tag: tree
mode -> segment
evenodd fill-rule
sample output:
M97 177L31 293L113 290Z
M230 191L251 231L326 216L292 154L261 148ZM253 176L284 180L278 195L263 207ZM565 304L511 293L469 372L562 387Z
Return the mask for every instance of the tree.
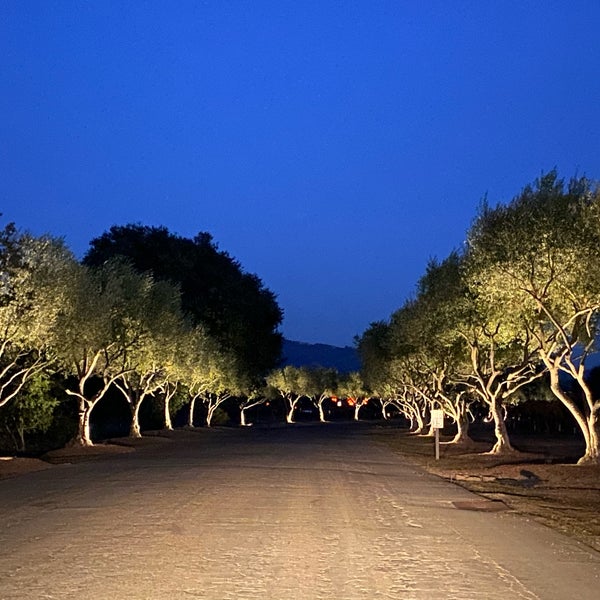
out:
M218 370L217 349L214 340L210 338L202 326L196 326L180 339L178 369L178 379L185 384L188 394L188 427L193 428L195 410L198 400L202 401L211 391L219 375Z
M126 264L118 260L113 260L96 269L80 266L76 271L70 290L70 299L63 309L56 324L57 351L64 367L76 380L75 389L67 389L67 394L77 399L79 410L78 429L72 444L87 446L93 445L90 427L90 418L94 408L113 384L132 369L125 358L127 352L138 344L140 332L132 324L140 313L140 302L152 281L150 277L137 274Z
M457 352L463 356L457 366L458 374L453 382L458 403L463 401L463 393L468 398L476 397L488 409L490 419L494 424L495 443L490 454L500 454L514 452L505 423L507 404L517 401L519 390L541 376L543 372L537 365L535 357L536 345L520 320L504 312L482 292L478 284L482 276L475 267L476 261L469 249L465 255L454 254L441 265L451 271L451 277L445 279L447 286L447 306L450 312L450 327L446 328L446 343L459 346Z
M76 266L75 259L60 240L47 236L35 237L18 231L11 223L0 232L0 408L18 395L29 379L42 371L52 362L52 335L57 318L65 303L69 291L68 284L70 273Z
M267 384L278 391L286 406L286 422L290 424L294 422L294 412L299 402L303 396L300 385L300 378L301 372L299 368L288 365L281 369L276 369L270 372L266 379Z
M257 407L268 402L268 398L264 389L251 388L246 391L245 395L241 397L239 402L240 414L240 426L248 426L253 424L247 422L246 413L249 409Z
M0 418L6 430L12 438L18 451L24 452L26 448L26 434L33 432L46 432L52 424L55 409L60 401L52 395L50 382L46 374L38 372L27 380L26 384L21 388L21 392L14 401L9 404L0 414Z
M391 359L389 338L390 334L390 327L388 323L381 321L371 323L362 335L355 338L355 342L360 359L361 365L361 376L365 386L374 392L374 394L382 398L387 396L383 390L388 385L389 379L389 364Z
M162 402L163 426L164 430L173 430L172 417L180 408L184 406L187 397L183 389L182 382L176 379L170 379L167 374L160 388L160 394Z
M222 404L234 396L238 396L243 394L246 381L244 375L244 371L240 369L236 361L235 357L230 354L220 353L216 353L211 356L211 382L209 390L203 395L202 400L207 410L206 423L207 427L211 427L212 421L216 411Z
M425 374L432 406L443 410L455 423L457 430L452 443L464 444L469 442L469 403L465 388L469 378L465 373L465 356L464 347L461 343L458 327L463 322L465 314L465 303L468 297L460 271L461 259L458 252L453 252L442 262L435 259L429 261L425 273L419 280L417 287L417 295L409 313L409 319L413 323L408 327L404 327L406 336L411 342L419 370Z
M600 434L599 429L600 399L595 397L586 379L585 367L587 359L595 347L600 300L600 190L584 177L574 178L567 184L552 171L528 186L508 204L495 207L483 206L469 234L469 251L473 258L473 284L480 296L486 298L506 319L519 320L537 346L537 355L549 373L551 390L573 416L584 437L586 449L579 463L600 463ZM584 404L579 405L577 396L581 396ZM575 394L568 388L574 382Z
M199 233L193 240L176 236L163 227L147 227L139 225L115 226L90 243L90 249L84 259L86 264L100 266L110 257L119 256L126 257L139 272L152 273L156 280L168 280L181 288L183 312L191 319L193 325L202 325L210 336L218 342L221 350L235 354L240 369L246 370L250 377L262 376L276 365L280 358L282 337L278 330L282 317L282 312L273 293L267 289L256 275L244 272L240 264L218 248L209 233Z
M392 358L389 371L391 378L397 382L396 387L401 390L400 394L403 400L403 406L412 405L410 410L417 424L416 433L422 433L423 429L432 409L437 404L434 378L435 370L438 366L434 360L429 356L429 348L434 342L432 335L437 332L428 327L426 321L428 314L423 303L418 298L407 300L402 307L393 313L390 322L389 346ZM433 435L433 429L430 422L428 435Z
M336 392L338 384L338 374L336 370L331 368L314 368L300 367L297 379L298 391L300 395L309 399L318 410L320 422L326 422L324 406L325 401L331 398Z
M504 404L515 397L520 387L542 375L533 360L535 346L518 322L503 315L476 288L473 277L469 280L465 275L470 257L454 252L442 262L431 261L424 276L420 279L416 297L407 301L392 316L386 330L380 325L363 336L359 349L376 368L368 374L383 380L396 397L397 404L416 427L416 432L421 432L432 408L441 407L457 424L456 442L467 441L468 409L475 396L486 405L493 420L496 442L491 453L508 452L512 450L505 424ZM434 434L430 423L429 434Z
M420 394L420 389L416 382L419 374L414 371L414 364L406 352L398 353L398 342L397 331L392 335L392 324L381 321L372 323L356 342L362 365L361 376L367 388L371 390L372 394L380 399L382 406L382 414L386 419L386 407L392 403L410 422L410 430L418 434L423 430L424 424L420 406L417 398ZM394 329L401 320L397 312L392 318L394 322Z
M180 341L186 333L180 306L180 295L178 289L167 282L156 282L146 279L146 285L140 286L136 301L131 304L131 313L128 318L128 336L132 341L123 348L121 366L122 376L113 382L121 392L130 408L132 417L130 431L130 437L141 437L139 418L140 407L146 398L162 391L166 398L170 398L174 392L167 383L178 360ZM165 411L167 429L170 424L167 399Z
M359 372L351 372L341 376L338 388L338 394L345 398L350 402L354 409L354 420L358 422L360 409L368 403L371 396L364 383Z

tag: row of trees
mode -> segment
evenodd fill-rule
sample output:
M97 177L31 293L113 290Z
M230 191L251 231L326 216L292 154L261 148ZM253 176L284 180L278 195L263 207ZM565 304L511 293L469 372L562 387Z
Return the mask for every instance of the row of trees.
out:
M165 425L170 428L170 401L179 390L189 399L189 424L193 425L195 404L200 400L206 407L208 424L218 407L230 397L244 395L248 407L253 390L260 386L266 372L278 363L282 338L277 329L283 315L272 293L264 287L258 277L245 273L237 262L216 247L207 233L190 240L170 234L166 229L136 226L116 227L93 243L83 262L79 263L61 241L48 236L34 237L9 225L0 234L0 409L5 411L4 423L21 423L14 429L22 441L26 403L36 400L28 414L38 414L31 427L41 426L48 421L38 417L56 401L39 390L51 372L65 380L66 391L78 404L78 425L74 443L92 445L90 422L92 411L110 390L118 389L131 411L131 436L140 436L139 411L146 398L160 396L164 405Z
M273 370L266 378L267 388L263 397L267 398L277 393L286 406L286 420L289 424L294 422L294 414L303 398L308 400L318 412L320 422L326 422L326 403L345 401L347 405L353 407L354 420L358 420L360 409L369 402L370 396L363 383L361 375L357 372L339 373L336 369L326 368L314 368L286 366L284 368Z
M491 207L484 201L469 231L465 246L441 261L432 260L418 284L415 296L406 301L386 322L373 323L358 340L366 385L385 402L393 402L421 429L431 408L441 408L457 425L456 443L468 440L469 410L475 401L485 406L493 422L496 440L492 453L510 452L512 447L505 424L507 406L527 394L544 395L546 389L569 410L584 438L586 449L579 463L600 462L599 412L600 399L595 396L585 367L589 357L595 351L600 303L600 191L585 178L574 178L565 184L554 170L526 188L509 203Z
M93 241L83 261L79 262L62 242L49 236L35 237L8 225L1 235L0 362L0 422L20 448L25 448L25 431L48 428L62 395L73 398L77 406L77 430L72 443L92 445L92 413L103 399L105 408L114 405L116 393L129 408L129 436L141 437L140 414L145 403L152 402L161 408L163 427L172 428L171 413L184 409L188 426L194 426L200 404L208 426L225 403L238 405L241 425L246 425L248 411L264 403L283 402L287 421L292 423L303 399L313 404L322 422L326 420L327 402L340 402L357 417L369 398L358 372L341 376L335 369L276 367L280 359L281 337L277 330L282 315L272 293L253 275L246 274L227 254L218 250L207 233L190 240L176 236L164 229L132 225L116 227Z

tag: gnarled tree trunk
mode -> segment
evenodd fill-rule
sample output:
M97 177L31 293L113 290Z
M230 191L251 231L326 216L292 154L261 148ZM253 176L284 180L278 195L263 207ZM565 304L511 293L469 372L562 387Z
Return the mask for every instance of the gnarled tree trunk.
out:
M490 415L493 420L494 426L494 433L496 441L493 447L489 452L489 454L500 455L505 453L514 452L514 448L512 447L506 426L504 411L502 406L496 397L491 399L489 406Z

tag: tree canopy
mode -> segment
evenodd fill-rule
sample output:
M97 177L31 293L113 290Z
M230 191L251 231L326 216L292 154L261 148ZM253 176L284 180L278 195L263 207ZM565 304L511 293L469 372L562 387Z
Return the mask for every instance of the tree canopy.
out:
M552 393L569 409L587 442L582 462L600 461L600 403L588 381L585 366L588 356L597 350L598 321L600 313L600 190L583 176L565 183L554 170L527 186L511 201L492 208L484 201L468 233L466 246L442 261L432 260L418 284L416 295L394 312L388 322L374 323L357 342L363 361L364 378L371 386L396 399L402 410L419 420L426 407L439 403L454 420L464 415L464 400L476 398L487 407L494 421L497 441L493 452L511 451L505 424L506 405L523 397L522 389L548 372ZM420 396L424 409L418 409Z
M109 231L91 241L89 250L84 258L84 263L91 266L99 266L113 256L126 257L137 271L151 273L158 280L167 280L179 286L183 311L194 325L202 324L210 335L218 341L224 351L233 352L239 363L252 376L263 375L277 364L280 358L282 337L278 330L283 314L273 293L265 287L258 276L245 272L237 261L218 248L210 234L203 232L191 239L172 234L167 228L136 225L112 226Z

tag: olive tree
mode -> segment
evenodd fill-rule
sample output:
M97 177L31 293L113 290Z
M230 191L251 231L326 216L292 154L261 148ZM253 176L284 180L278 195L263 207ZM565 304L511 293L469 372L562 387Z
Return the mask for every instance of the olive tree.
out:
M466 393L469 375L468 370L464 368L468 363L460 337L458 327L464 316L464 303L468 299L460 271L461 259L458 252L452 252L443 262L434 259L429 262L425 273L418 282L417 293L412 312L413 327L409 330L413 338L413 344L418 350L419 366L429 382L431 396L435 403L456 424L456 433L451 443L460 444L469 443L469 407L473 399Z
M202 401L207 411L206 422L206 427L211 427L213 418L217 409L228 400L234 397L244 394L246 381L244 376L245 372L241 367L233 354L226 352L216 352L210 356L210 366L211 380L209 389L202 397Z
M144 400L160 391L165 391L166 381L179 358L178 347L184 333L184 324L180 307L180 297L178 289L164 281L155 282L146 276L140 280L146 282L139 289L135 302L131 302L131 312L127 321L131 343L124 346L121 361L122 376L114 381L115 386L120 390L130 409L132 418L130 428L130 437L141 437L139 421L139 411Z
M253 423L249 423L246 416L246 411L264 404L269 401L264 389L258 388L254 386L250 385L246 391L244 396L241 397L239 402L240 416L240 426L249 426Z
M50 381L45 373L37 373L29 378L21 390L20 394L0 412L0 423L12 439L17 450L22 452L26 451L26 434L33 432L46 432L52 424L55 408L59 405L59 400L52 393Z
M281 369L276 369L272 371L267 375L266 380L267 384L277 391L285 403L286 411L286 422L290 424L294 422L294 412L299 402L304 395L300 390L300 376L301 372L299 368L289 365L287 365Z
M17 396L27 381L48 366L53 360L53 334L58 316L65 305L70 292L69 281L76 264L74 257L60 240L47 236L36 237L20 232L12 225L7 225L0 233L0 408Z
M506 319L519 320L529 336L537 346L537 356L549 373L551 390L570 412L580 429L587 448L579 463L600 463L600 434L599 429L600 399L595 397L586 379L585 367L588 357L596 348L597 324L600 307L600 191L585 178L575 178L566 184L553 170L527 187L509 203L492 208L484 204L469 234L469 251L473 260L472 286Z
M185 385L188 395L188 413L187 426L193 428L195 423L194 418L196 406L198 401L202 402L204 397L209 394L218 376L218 365L215 359L217 352L216 343L206 332L203 326L196 326L185 333L180 339L178 360L176 364L178 371L178 379Z
M422 415L422 407L418 401L419 395L418 374L407 352L398 352L398 336L397 328L400 314L395 313L390 323L381 321L372 323L362 335L357 340L357 346L362 365L361 374L363 380L368 389L381 401L383 414L385 419L387 406L394 405L410 422L410 430L416 433L421 433L424 427L424 421Z
M430 358L428 349L434 341L426 328L426 321L429 317L422 302L417 298L405 301L403 306L392 314L390 325L389 345L392 359L390 363L389 374L397 383L404 405L409 405L417 424L416 433L422 433L428 420L429 428L427 435L433 435L434 431L429 418L432 410L437 404L432 372L434 361Z
M78 428L72 444L87 446L93 445L90 427L90 418L94 408L113 384L131 370L131 365L125 360L126 352L138 343L139 330L131 326L139 312L138 303L151 283L151 278L136 273L126 264L120 261L110 261L98 269L79 266L71 286L69 301L60 313L56 326L57 352L66 371L75 377L75 389L67 389L67 393L78 401Z
M371 397L370 393L367 389L359 372L352 372L341 375L337 391L339 395L348 400L354 408L354 420L358 422L360 409L368 403Z
M299 393L310 400L318 411L320 423L326 421L324 406L326 400L327 400L336 393L338 382L338 374L336 370L331 368L324 368L320 367L316 368L300 367L297 382Z

